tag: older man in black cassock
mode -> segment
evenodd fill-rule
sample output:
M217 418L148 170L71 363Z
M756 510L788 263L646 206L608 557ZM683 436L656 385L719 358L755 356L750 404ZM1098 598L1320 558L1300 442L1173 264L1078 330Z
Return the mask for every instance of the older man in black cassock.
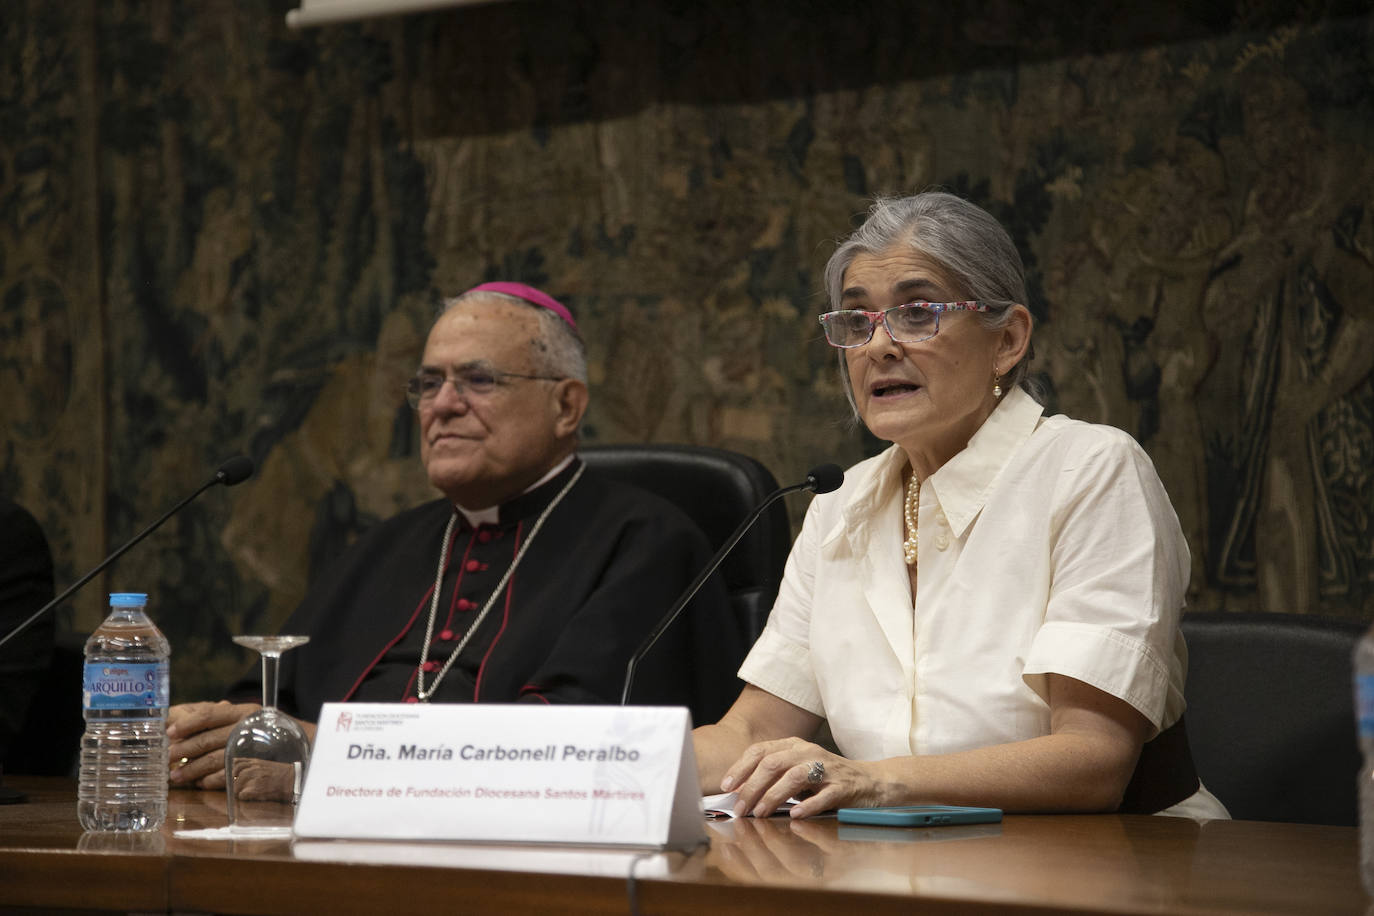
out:
M279 706L312 723L326 701L603 703L618 701L628 658L710 556L704 536L677 508L650 494L600 478L576 456L578 428L588 403L585 351L571 313L551 296L522 284L488 282L450 301L428 335L421 367L407 388L419 418L422 458L430 481L445 497L400 514L368 530L312 588L281 632L308 635L311 642L282 657ZM650 654L636 679L635 701L691 706L705 722L724 710L737 686L733 673L744 648L722 587L713 579ZM224 701L173 706L169 718L172 785L223 787L223 744L231 727L257 705ZM236 700L252 697L257 686L250 678L229 693ZM722 651L704 656L692 648L716 642Z

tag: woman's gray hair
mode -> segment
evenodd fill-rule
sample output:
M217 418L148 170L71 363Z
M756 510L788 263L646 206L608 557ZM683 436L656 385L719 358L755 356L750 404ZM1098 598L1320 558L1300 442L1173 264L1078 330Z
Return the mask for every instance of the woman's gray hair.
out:
M535 363L534 371L538 374L574 379L587 385L588 375L585 344L576 330L554 311L509 294L490 290L474 290L444 301L440 316L461 303L483 299L488 299L515 304L533 310L539 323L538 334L534 341L533 356Z
M950 193L930 191L907 197L877 198L863 224L838 247L825 266L824 278L831 309L840 309L845 274L855 257L861 254L877 255L896 245L906 245L939 262L961 285L960 295L969 299L990 301L990 311L975 313L989 330L1001 328L1011 320L1011 303L1026 304L1023 262L1007 231L987 211ZM1040 401L1039 385L1028 376L1034 348L1028 347L1025 357L1000 375L1004 386L1020 385ZM852 408L856 407L844 351L838 353L844 390Z

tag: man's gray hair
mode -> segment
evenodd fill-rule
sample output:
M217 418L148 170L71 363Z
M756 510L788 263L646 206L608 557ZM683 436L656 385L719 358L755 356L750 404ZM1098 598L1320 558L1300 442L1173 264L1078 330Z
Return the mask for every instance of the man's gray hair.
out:
M906 245L939 262L961 284L960 297L992 301L989 312L975 313L989 330L1001 328L1011 320L1010 303L1027 304L1022 260L1008 233L987 211L950 193L930 191L906 197L876 198L863 224L838 247L825 266L824 280L832 309L840 309L845 274L855 257L861 254L877 255L896 245ZM1040 400L1039 386L1028 375L1034 349L1030 348L1020 362L1002 373L1002 386L1020 385ZM838 354L844 390L851 407L856 407L843 349Z
M554 311L509 294L490 290L474 290L444 301L441 315L459 304L480 299L489 299L523 306L537 313L538 333L533 343L534 373L574 379L587 385L588 375L585 344L576 330Z

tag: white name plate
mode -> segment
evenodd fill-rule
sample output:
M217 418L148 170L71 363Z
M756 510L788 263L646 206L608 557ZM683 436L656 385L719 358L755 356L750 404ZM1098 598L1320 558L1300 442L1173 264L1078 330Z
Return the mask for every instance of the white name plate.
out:
M330 703L324 705L294 826L298 836L326 838L552 843L691 848L706 840L688 710L678 707Z

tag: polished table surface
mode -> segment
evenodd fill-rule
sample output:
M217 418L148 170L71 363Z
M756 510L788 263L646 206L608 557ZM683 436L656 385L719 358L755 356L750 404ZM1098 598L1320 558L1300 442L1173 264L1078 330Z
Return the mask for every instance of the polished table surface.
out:
M248 842L179 838L178 831L225 825L224 800L219 793L172 791L167 825L151 834L83 834L76 820L74 784L69 780L9 777L5 784L27 791L28 803L0 807L0 907L235 913L365 912L750 913L860 912L865 914L925 912L1286 913L1364 913L1371 906L1358 877L1358 833L1354 828L1236 821L1207 822L1147 816L1008 816L1001 824L934 828L856 828L825 818L795 822L782 818L709 822L710 845L689 853L543 847L282 840Z

